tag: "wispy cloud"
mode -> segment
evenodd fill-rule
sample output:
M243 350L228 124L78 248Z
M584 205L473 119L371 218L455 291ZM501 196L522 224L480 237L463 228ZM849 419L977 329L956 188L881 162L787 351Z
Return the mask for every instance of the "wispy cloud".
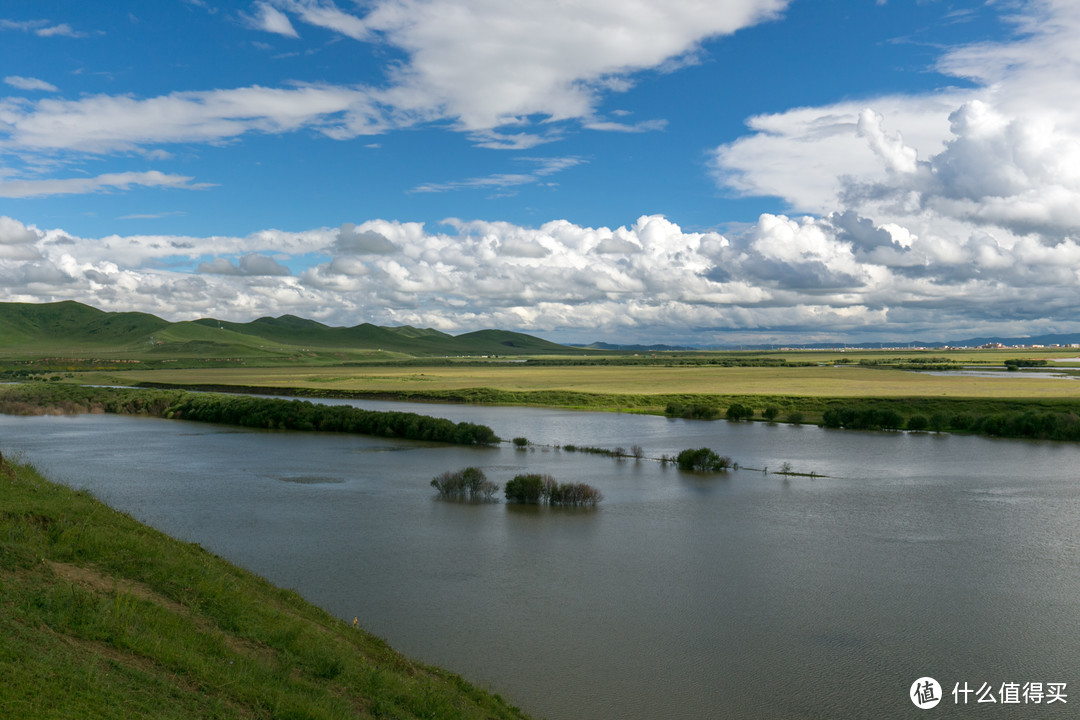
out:
M586 162L582 158L574 156L550 158L527 157L517 158L521 162L528 163L534 166L531 171L522 173L499 173L491 175L441 183L426 183L413 188L410 192L419 193L435 193L475 189L506 188L537 183L550 176Z
M328 0L259 0L242 19L252 29L297 38L294 20L359 41L389 45L405 53L406 61L384 67L389 82L383 87L312 84L289 88L255 86L171 93L154 97L98 94L71 100L43 100L33 104L7 102L0 107L6 123L0 130L0 145L19 151L129 152L135 148L181 142L222 143L251 132L282 133L311 128L342 140L422 123L451 121L455 129L467 132L480 147L521 150L560 139L559 121L583 121L595 130L638 132L661 129L663 120L626 124L596 120L595 108L606 94L628 90L635 72L662 67L694 50L704 40L770 19L783 10L789 0L736 0L704 5L696 0L653 0L631 7L615 0L594 0L566 6L553 14L541 3L486 3L479 0L376 0L362 17L344 11ZM41 20L19 22L2 19L0 28L49 35L78 35L69 26ZM536 118L549 121L536 130Z
M39 19L23 21L14 21L6 19L0 19L0 30L18 31L32 33L40 37L55 37L59 36L75 38L85 37L86 33L78 31L66 23L55 24L47 20Z
M663 130L667 127L668 121L664 119L654 119L631 124L609 121L594 121L585 123L584 127L591 130L611 132L632 133L639 133L657 131Z
M254 29L298 39L299 35L285 14L266 2L257 2L254 7L254 15L248 15L241 13L240 17L245 21L248 26Z
M4 78L4 83L19 89L31 91L38 91L55 92L59 89L54 85L41 79L18 76L8 76Z
M149 145L186 142L220 143L248 133L284 133L312 127L332 137L350 137L378 132L385 128L379 108L366 89L321 85L303 85L290 88L267 88L259 86L200 92L179 92L143 99L127 95L93 95L74 100L0 101L0 111L6 123L0 129L9 138L0 144L26 151L73 150L95 153L128 152Z
M370 40L371 33L364 20L341 10L332 1L308 0L274 0L275 4L280 8L296 14L300 20L308 24L333 31L357 40Z
M147 213L131 214L120 216L116 219L125 220L158 219L187 215L184 211L163 211L165 212L153 213Z
M35 180L8 180L0 181L0 197L11 198L24 198L105 192L113 190L127 190L134 186L149 187L161 187L179 189L203 189L212 186L205 183L192 183L193 177L162 173L158 171L101 174L95 177Z

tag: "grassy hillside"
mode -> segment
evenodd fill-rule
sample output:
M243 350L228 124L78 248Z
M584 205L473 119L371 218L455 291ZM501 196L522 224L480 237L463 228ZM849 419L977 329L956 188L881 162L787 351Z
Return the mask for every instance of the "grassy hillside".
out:
M330 361L337 362L375 357L381 359L434 356L525 355L573 352L569 348L524 334L492 330L479 331L455 337L436 330L411 327L389 328L365 323L352 327L331 327L318 322L289 315L276 318L263 317L243 324L206 318L190 322L173 323L144 313L109 313L71 301L42 304L0 303L0 358L45 356L152 359L169 357L219 359L260 359L315 363Z
M38 347L44 352L55 352L67 349L96 348L130 349L139 343L147 341L150 335L169 325L167 321L145 313L109 313L71 301L42 304L16 303L0 303L0 349Z
M526 717L494 695L481 691L454 674L407 660L378 639L306 603L296 593L277 588L194 545L178 542L102 505L86 494L47 482L29 467L2 465L0 475L0 716L8 719L91 718L486 718Z

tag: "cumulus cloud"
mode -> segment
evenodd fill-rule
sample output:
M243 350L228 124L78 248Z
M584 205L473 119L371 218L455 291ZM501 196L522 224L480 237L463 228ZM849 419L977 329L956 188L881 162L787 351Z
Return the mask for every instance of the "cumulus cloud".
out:
M334 251L347 255L372 255L391 254L399 250L398 246L377 230L369 229L358 231L355 225L351 223L345 223L341 227L332 246Z
M962 336L994 331L1019 334L1075 328L1075 289L1080 281L1080 243L1072 238L1017 237L977 230L961 236L950 230L919 233L847 211L818 217L767 214L739 233L689 232L662 216L644 216L622 228L584 227L562 219L531 228L503 222L448 220L436 231L421 224L379 220L296 233L268 230L241 237L119 236L80 239L58 229L42 230L10 218L0 218L0 280L10 296L43 301L72 298L114 310L140 309L175 319L211 316L239 320L290 313L336 324L420 325L458 333L488 327L518 329L565 341L606 340L697 343L834 339L873 332L877 338L911 337L946 324Z
M219 257L209 262L201 262L197 268L199 272L211 274L224 275L251 276L284 276L291 275L291 271L272 258L258 253L249 253L240 257L235 264L226 258Z
M36 260L41 257L34 245L43 238L43 234L35 229L26 227L23 223L6 216L0 216L0 260Z
M1054 0L1031 2L1009 18L1017 25L1017 40L960 47L945 53L938 65L939 70L980 83L974 88L919 95L879 97L756 117L748 121L752 134L717 149L715 167L720 183L741 193L775 195L788 201L793 209L824 214L836 210L851 210L908 226L924 226L927 221L953 223L963 232L972 225L997 228L1016 234L1041 233L1059 237L1080 230L1080 50L1074 40L1080 30L1080 5Z
M786 272L793 261L821 263L815 268L800 268L822 289L843 290L868 308L881 308L897 329L919 319L928 327L941 322L986 329L994 318L1001 324L1032 322L1016 334L1078 327L1062 310L1077 289L1077 244L1080 237L1080 52L1075 39L1080 30L1080 5L1059 0L1042 0L1021 5L1010 19L1018 26L1014 40L956 48L943 55L937 69L975 82L973 87L916 95L873 97L749 118L750 134L717 148L713 165L719 184L740 194L778 196L796 211L812 213L797 229L780 222L753 242L765 264L748 257L748 276L767 286L771 272L778 290L803 281Z

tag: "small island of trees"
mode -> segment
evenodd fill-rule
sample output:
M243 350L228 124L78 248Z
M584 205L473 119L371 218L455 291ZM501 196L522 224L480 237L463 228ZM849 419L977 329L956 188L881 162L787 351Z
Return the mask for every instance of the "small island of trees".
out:
M537 505L541 504L569 507L596 507L603 497L599 490L585 483L559 483L547 474L521 474L507 482L504 488L504 495L508 503ZM499 486L486 478L481 469L469 467L456 472L445 472L431 480L430 485L438 491L440 496L447 499L493 501Z
M595 507L602 499L602 494L596 489L584 483L558 483L550 475L532 474L517 475L506 484L504 495L508 502L524 504L547 504L555 506L570 506Z
M689 449L681 451L676 458L676 463L681 470L693 472L714 472L725 471L732 467L733 463L729 456L721 456L709 448L701 448L697 449Z
M468 467L456 472L445 472L431 480L430 484L437 489L442 497L458 499L465 499L477 501L492 501L499 488L497 484L487 479L482 470L474 467Z

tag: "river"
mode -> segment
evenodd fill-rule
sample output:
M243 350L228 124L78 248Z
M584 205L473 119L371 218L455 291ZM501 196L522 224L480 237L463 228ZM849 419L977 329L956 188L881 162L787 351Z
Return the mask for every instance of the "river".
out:
M534 409L363 402L372 409L399 409L488 424L504 437L524 436L542 448L468 448L332 434L256 431L175 421L116 416L0 417L0 450L34 463L50 478L81 489L182 540L193 541L302 595L348 622L354 617L407 655L452 669L536 715L554 720L617 718L881 718L922 716L908 697L912 682L925 675L938 679L944 698L931 717L1068 717L1080 698L1080 445L901 433L866 433L757 423L699 422L647 416ZM525 470L596 486L606 498L594 512L455 503L437 499L429 482L437 473L476 465L498 484ZM650 460L619 460L550 448L567 443L607 447L641 445L649 458L703 445L734 458L744 469L717 475L692 475ZM1013 704L1013 687L1058 684L1066 702L1034 704L1035 693ZM993 705L961 692L985 684ZM776 475L783 462L814 477Z

